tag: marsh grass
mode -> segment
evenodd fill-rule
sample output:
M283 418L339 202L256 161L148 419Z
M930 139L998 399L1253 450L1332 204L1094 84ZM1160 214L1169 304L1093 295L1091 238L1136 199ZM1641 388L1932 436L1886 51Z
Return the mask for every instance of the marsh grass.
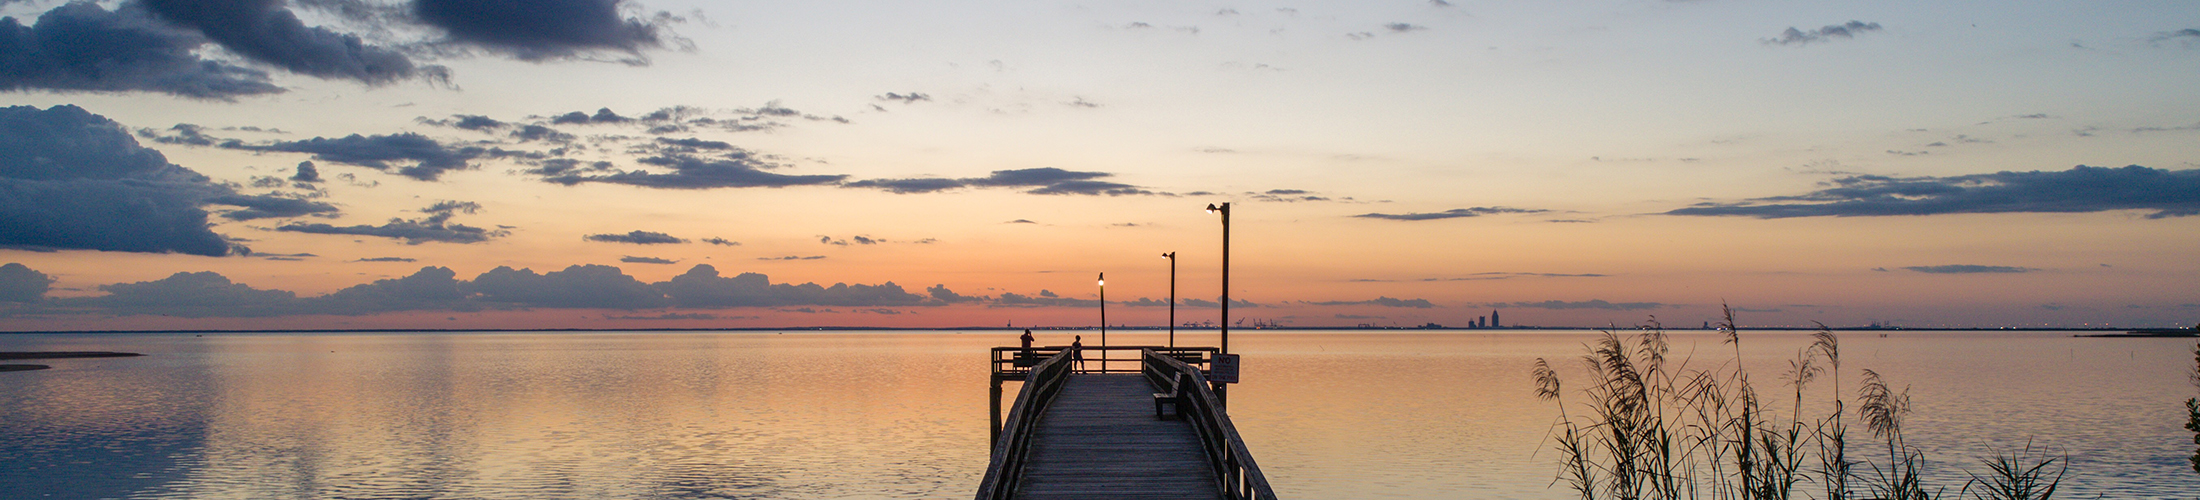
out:
M1538 398L1556 402L1560 410L1551 432L1561 468L1553 484L1563 482L1583 499L1648 500L1786 500L1796 498L1918 500L1941 499L1945 490L1926 484L1924 453L1905 442L1901 423L1911 407L1907 389L1896 391L1877 373L1866 369L1856 396L1855 417L1888 448L1885 463L1856 459L1850 454L1848 400L1843 398L1839 338L1822 324L1790 362L1769 400L1742 365L1741 338L1730 308L1723 307L1722 344L1731 345L1733 358L1712 366L1692 367L1690 357L1669 358L1670 342L1655 317L1626 336L1610 329L1590 345L1581 360L1591 376L1570 402L1557 373L1545 359L1537 358L1531 371ZM2027 449L1988 461L1989 474L1972 476L1982 496L2013 492L2021 496L1983 496L1979 498L2048 499L2059 483L2062 470L2047 471L2058 459L2039 460ZM1829 399L1823 407L1806 405L1813 393ZM1831 389L1813 389L1821 378L1830 379ZM1819 407L1824 415L1805 415Z
M2196 473L2200 473L2200 398L2189 398L2185 403L2188 416L2184 428L2195 433L2193 441L2196 446L2194 453L2188 460ZM2194 371L2188 373L2188 380L2196 387L2200 387L2200 345L2196 345L2193 350L2195 365ZM1538 363L1542 363L1539 358Z

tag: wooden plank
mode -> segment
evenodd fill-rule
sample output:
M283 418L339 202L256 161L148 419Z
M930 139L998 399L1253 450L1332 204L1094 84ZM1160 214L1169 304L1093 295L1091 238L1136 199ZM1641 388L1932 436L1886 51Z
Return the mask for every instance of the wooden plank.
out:
M1040 417L1017 498L1039 499L1116 498L1158 498L1177 499L1222 498L1215 478L1193 428L1185 421L1156 419L1151 408L1152 388L1142 376L1133 374L1072 374L1054 404Z

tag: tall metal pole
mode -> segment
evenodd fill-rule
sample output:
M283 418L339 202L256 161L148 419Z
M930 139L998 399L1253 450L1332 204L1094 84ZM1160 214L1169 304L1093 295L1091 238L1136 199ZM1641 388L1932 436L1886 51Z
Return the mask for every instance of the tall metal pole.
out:
M1220 205L1221 220L1223 229L1222 262L1222 277L1221 312L1223 321L1220 332L1221 341L1220 349L1223 354L1229 354L1228 318L1230 283L1230 203L1226 202Z
M1222 322L1220 332L1220 354L1229 354L1228 330L1229 326L1228 311L1230 303L1229 295L1230 287L1229 275L1230 211L1231 203L1225 202L1218 206L1210 204L1207 210L1220 213L1223 231L1222 260L1222 286L1221 305ZM1227 407L1227 384L1213 383L1213 389L1221 406Z
M1105 284L1104 273L1100 273L1098 280L1100 299L1100 318L1101 344L1103 348L1107 347L1107 324L1105 312L1106 301L1105 298ZM1101 353L1102 357L1102 372L1105 373L1106 369L1106 359L1107 351L1104 349Z
M1162 255L1170 261L1170 288L1168 328L1169 334L1169 347L1173 349L1175 347L1174 338L1174 328L1176 323L1174 319L1174 315L1176 302L1176 259L1175 252L1169 252Z

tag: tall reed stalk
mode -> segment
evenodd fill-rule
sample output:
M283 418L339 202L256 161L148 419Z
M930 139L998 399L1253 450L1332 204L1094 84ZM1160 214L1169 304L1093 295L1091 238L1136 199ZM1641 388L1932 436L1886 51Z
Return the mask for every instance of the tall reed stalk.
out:
M2184 424L2185 428L2195 433L2193 440L2196 447L2193 455L2188 459L2196 473L2200 473L2200 398L2189 398L2185 403L2188 413L2188 421ZM2200 387L2200 345L2195 345L2194 350L2195 368L2188 376L2190 382L2196 387Z
M1658 500L1787 500L1795 498L1925 500L1940 498L1942 490L1925 485L1923 453L1904 441L1901 424L1910 407L1907 391L1895 392L1875 371L1863 370L1864 384L1857 392L1856 415L1873 435L1886 441L1889 460L1886 464L1854 459L1848 451L1848 401L1842 398L1839 337L1821 324L1809 345L1799 350L1782 378L1792 394L1775 394L1772 407L1787 406L1785 414L1768 407L1742 364L1741 336L1731 309L1723 307L1722 344L1733 345L1732 359L1712 367L1690 368L1688 358L1669 359L1670 342L1655 317L1627 336L1610 329L1590 345L1581 360L1591 375L1586 387L1577 391L1584 399L1568 404L1557 371L1544 359L1536 358L1531 374L1538 398L1559 404L1559 418L1552 429L1561 467L1553 484L1563 482L1583 499ZM2026 450L1986 462L1990 472L1973 478L1983 494L2031 495L1980 497L2042 499L2053 493L2062 473L2046 471L2054 459L2038 461ZM1805 417L1813 383L1822 377L1831 377L1830 410L1823 417ZM1858 475L1859 466L1869 466L1873 477Z

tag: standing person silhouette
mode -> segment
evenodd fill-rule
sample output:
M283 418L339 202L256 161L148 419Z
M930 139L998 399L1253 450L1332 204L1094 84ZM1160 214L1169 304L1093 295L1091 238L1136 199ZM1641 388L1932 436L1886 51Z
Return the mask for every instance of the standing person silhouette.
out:
M1085 362L1082 350L1081 335L1077 335L1073 341L1071 348L1073 367L1080 373L1085 372Z
M1019 356L1019 366L1027 366L1035 364L1035 352L1032 346L1035 339L1030 329L1026 329L1020 337L1022 346L1022 350Z

